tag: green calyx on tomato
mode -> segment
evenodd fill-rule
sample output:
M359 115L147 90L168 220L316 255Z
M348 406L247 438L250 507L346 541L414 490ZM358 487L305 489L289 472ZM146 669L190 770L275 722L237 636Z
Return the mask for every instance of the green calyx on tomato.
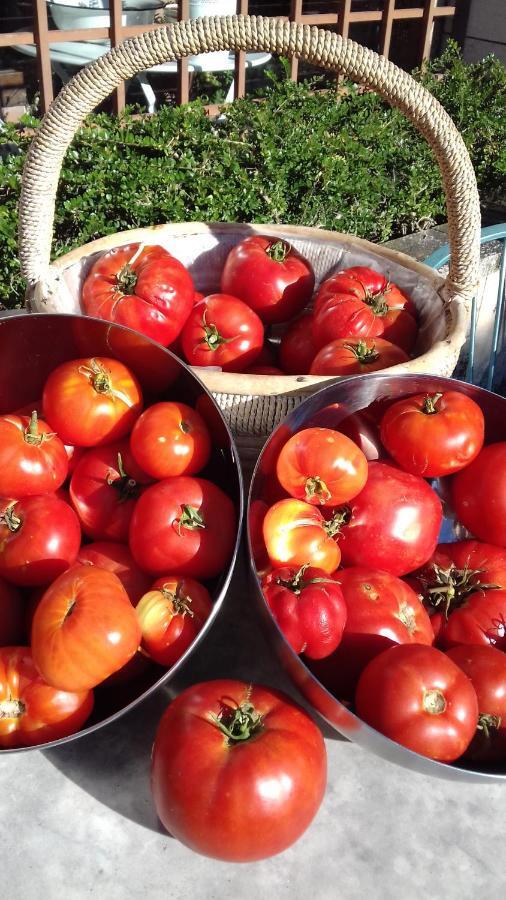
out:
M109 395L113 393L109 374L105 367L95 359L91 359L89 367L87 366L79 366L79 373L85 375L94 389L97 393Z
M326 578L318 577L305 579L304 574L311 564L307 563L299 568L299 569L291 579L282 579L281 577L277 577L274 579L275 583L290 590L295 594L299 594L307 587L312 584L321 583L337 583L331 578Z
M234 708L227 703L223 703L219 715L211 714L210 717L212 722L227 738L230 745L241 742L247 741L262 730L263 724L262 716L257 712L247 697L241 704Z
M120 474L118 478L113 477L111 472L107 477L107 484L119 492L119 502L125 502L138 496L139 492L139 486L136 480L126 473L124 467L121 453L118 453L117 462L118 470Z
M134 272L130 263L126 263L116 276L116 285L123 295L130 295L134 294L138 279L138 277Z
M331 497L331 493L328 488L324 480L319 476L312 476L306 479L305 490L306 498L310 500L317 497L320 503L324 503Z
M207 344L208 348L213 351L217 350L222 344L228 343L235 338L225 338L220 334L216 325L214 324L208 324L206 320L206 314L204 313L202 320L202 327L204 331L204 337L198 342L201 344Z
M360 340L355 343L350 343L345 345L345 349L350 350L361 364L374 363L379 357L379 353L376 348L376 344L373 342L369 348L364 340Z
M14 532L18 531L22 524L22 520L15 512L15 508L16 502L14 501L13 503L9 504L0 516L0 524L6 525L9 530L14 533Z
M432 580L425 576L420 577L424 591L424 597L429 604L435 608L442 606L445 618L448 618L450 611L462 606L470 594L480 591L499 589L501 585L481 583L479 577L481 570L473 570L468 568L458 569L454 564L445 569L434 563L432 567L434 575Z
M498 731L501 725L501 717L499 716L488 714L480 714L478 719L477 730L482 732L486 739L491 738L491 732Z
M25 442L31 445L40 445L45 441L47 441L56 436L56 433L41 433L39 432L37 411L35 409L31 414L29 423L27 427L24 431L24 438Z
M194 618L194 613L191 607L192 599L183 593L181 584L178 584L176 591L172 591L165 585L159 588L158 589L164 599L170 603L174 613L183 616L187 615L191 618Z
M344 506L337 509L330 520L322 522L322 525L328 536L332 538L339 534L343 525L346 525L350 521L352 513L350 507Z
M437 404L443 395L441 393L437 393L432 396L428 395L425 397L422 408L422 412L427 415L433 415L438 413Z
M21 700L9 698L0 702L0 719L17 719L22 717L26 710L26 706Z
M445 712L447 705L445 697L441 690L437 689L433 689L424 691L423 700L423 710L430 715L439 715Z
M181 534L181 529L185 528L189 530L204 529L206 526L203 518L197 509L188 504L183 504L181 507L182 512L180 517L176 521L179 534Z
M290 247L288 243L282 240L278 240L270 244L265 251L271 260L281 263L284 262L290 251Z

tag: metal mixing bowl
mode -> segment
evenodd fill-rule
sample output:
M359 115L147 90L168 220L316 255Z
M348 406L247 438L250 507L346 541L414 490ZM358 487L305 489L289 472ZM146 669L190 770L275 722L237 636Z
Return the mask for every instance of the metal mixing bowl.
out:
M361 435L362 447L371 460L382 454L375 417L384 406L398 399L418 393L436 393L456 388L480 404L486 420L486 443L506 439L506 399L483 389L451 379L427 375L404 375L372 374L347 378L319 391L290 413L273 433L265 445L255 467L249 492L248 513L253 502L260 500L274 470L280 448L292 434L306 427L322 426L339 429L346 419L346 433L352 436L354 430ZM251 534L248 526L248 543L254 589L267 632L282 663L302 694L336 731L388 760L420 772L455 780L477 781L506 779L506 759L502 767L488 768L464 762L449 765L434 761L407 749L368 726L344 705L325 687L301 657L291 649L274 619L263 596L254 561ZM453 517L451 509L445 504L441 540L450 541L465 537L465 532ZM444 479L432 484L444 499Z
M50 314L34 314L0 317L0 415L40 399L44 382L51 370L63 362L75 358L93 356L114 357L133 369L141 384L147 403L170 399L177 399L197 408L205 420L212 436L213 450L210 462L202 474L222 487L235 503L238 521L237 537L233 554L225 572L208 584L214 603L212 613L189 648L170 670L155 666L124 685L95 688L95 708L85 727L75 734L43 745L5 750L0 753L23 752L62 745L98 730L119 718L172 679L197 648L219 614L231 577L238 551L243 511L243 491L242 476L234 440L214 400L198 378L172 353L136 332L101 320L71 315Z

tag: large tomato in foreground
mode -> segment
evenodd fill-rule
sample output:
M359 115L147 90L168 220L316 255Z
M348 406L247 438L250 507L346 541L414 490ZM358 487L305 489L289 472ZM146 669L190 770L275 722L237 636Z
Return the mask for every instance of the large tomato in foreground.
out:
M313 291L315 279L311 265L286 241L278 238L259 235L248 237L232 248L227 257L221 276L221 290L225 293L238 297L256 312L264 322L269 324L287 321L299 313L309 301Z
M328 574L332 574L338 567L341 557L340 549L334 537L336 530L333 522L326 522L319 509L306 502L294 499L286 499L275 503L267 512L264 518L262 527L264 540L269 558L274 566L294 566L298 568L307 564L323 570Z
M362 492L348 503L339 541L344 566L361 565L382 570L398 576L404 575L422 566L431 556L435 549L442 521L442 507L438 496L422 478L405 472L387 463L373 462L369 464L368 480Z
M55 580L46 591L37 606L32 622L31 641L34 662L47 683L65 691L81 691L90 689L121 668L134 656L140 644L141 634L136 614L120 581L112 572L87 565L76 565Z
M367 666L360 679L355 698L357 714L367 723L391 739L420 754L442 762L453 762L464 754L475 734L479 711L476 693L469 679L459 667L444 654L434 648L420 645L409 645L390 648L379 655Z
M236 518L234 506L229 497L216 485L204 479L182 476L163 480L147 488L137 502L130 523L129 542L133 557L141 569L155 576L161 576L168 571L180 575L188 575L203 580L216 576L225 568L231 557L236 537Z
M481 449L484 441L484 417L479 405L460 391L449 391L432 394L420 394L397 401L390 406L383 417L380 429L381 439L387 451L405 471L428 478L433 478L453 474L471 463Z
M14 415L0 416L0 496L9 496L18 499L27 496L47 493L56 490L63 484L68 472L68 459L64 444L45 422L39 420L35 411L29 417Z
M363 489L367 480L368 466L366 457L353 441L344 434L329 428L306 428L293 435L281 449L277 463L277 476L283 488L293 497L315 505L336 506L352 499Z
M359 339L345 337L334 340L322 347L314 357L310 369L310 374L322 376L366 374L406 362L410 359L406 352L394 344L381 338Z
M104 541L85 544L80 548L76 562L85 565L92 565L112 572L118 577L127 593L133 606L137 604L141 597L148 591L151 584L151 578L140 570L134 561L128 547L124 544L117 542L108 542Z
M262 581L262 590L266 601L275 619L289 644L298 654L303 653L309 658L316 659L326 657L335 650L341 639L347 616L347 608L339 584L324 571L310 566L302 566L301 568L287 567L278 568L268 573Z
M193 641L212 611L212 601L207 589L192 578L168 575L157 580L141 599L135 608L142 632L142 648L158 664L168 667L172 666L183 654Z
M264 338L264 328L258 315L247 305L235 297L223 293L209 295L194 307L182 332L181 341L184 356L191 365L203 367L219 367L224 371L240 372L251 366L262 350Z
M11 748L41 744L67 736L78 731L88 718L93 708L93 693L88 690L77 692L62 691L48 685L37 671L29 647L11 647L0 648L0 747Z
M302 835L318 811L326 787L326 755L324 742L319 730L306 713L280 692L236 681L220 680L196 685L187 689L174 700L163 715L155 740L152 758L152 790L158 817L172 835L197 852L226 861L244 862L262 859L283 851Z
M76 513L65 501L53 494L34 496L17 501L0 501L0 575L15 584L22 586L35 586L47 584L73 564L77 556L81 539L81 531Z
M145 246L138 244L127 244L104 253L92 267L84 282L82 292L82 304L86 314L127 326L146 335L166 347L177 338L193 306L195 292L192 279L186 268L166 250L159 246Z
M139 466L152 477L158 479L174 476L198 474L208 462L211 451L211 440L209 431L203 418L197 411L184 403L172 401L158 403L151 406L137 420L130 437L130 447L134 458Z
M0 647L4 646L20 644L23 642L25 633L25 604L20 594L16 588L2 579L0 579Z
M467 758L488 762L504 761L506 754L506 655L492 646L460 645L447 651L447 655L470 679L477 694L479 713L476 734L466 753Z
M63 363L52 371L47 380L43 392L43 405L44 417L48 423L58 434L64 443L81 447L86 447L109 443L125 436L131 429L142 408L142 393L138 381L128 368L115 359L99 357L78 359Z
M479 539L506 548L506 442L498 442L484 447L472 463L452 478L452 498L456 514L463 525Z

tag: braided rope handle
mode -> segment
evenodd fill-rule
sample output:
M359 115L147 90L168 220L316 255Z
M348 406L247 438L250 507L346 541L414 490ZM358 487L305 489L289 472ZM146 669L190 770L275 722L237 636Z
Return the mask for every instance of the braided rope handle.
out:
M78 72L61 91L50 107L30 147L23 172L19 214L19 251L23 273L28 283L28 298L35 296L38 307L58 292L59 273L50 264L56 192L63 158L73 137L87 115L123 81L155 65L193 55L220 50L262 51L299 58L332 71L337 71L375 91L409 118L432 148L440 168L446 200L451 254L449 275L444 288L444 299L450 300L458 296L465 300L473 296L478 282L480 219L479 199L473 167L462 138L447 113L429 92L408 74L383 57L356 43L326 30L270 18L247 16L229 16L197 19L161 27L125 41Z

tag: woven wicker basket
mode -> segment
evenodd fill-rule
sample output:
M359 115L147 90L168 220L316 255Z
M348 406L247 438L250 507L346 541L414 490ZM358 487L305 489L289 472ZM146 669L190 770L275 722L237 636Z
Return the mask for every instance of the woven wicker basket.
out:
M465 338L469 302L478 284L480 216L478 195L472 165L460 135L440 104L418 82L384 58L349 40L320 29L270 18L236 16L200 19L166 26L129 40L83 69L65 86L52 105L32 143L24 169L21 196L19 246L23 272L28 282L27 300L30 308L38 311L79 312L80 283L98 252L132 241L163 244L189 266L198 288L213 290L219 286L219 272L229 248L248 233L259 232L287 238L313 263L318 281L340 266L369 263L411 292L419 311L421 327L414 360L394 368L395 372L430 372L443 375L452 374ZM405 113L432 147L440 168L447 205L451 258L449 275L444 279L432 270L404 255L350 236L316 229L266 225L197 224L164 225L117 234L94 242L50 263L56 191L63 157L82 120L122 81L153 65L191 55L225 49L267 52L293 56L338 72L374 90ZM332 379L312 376L271 376L230 374L200 368L197 373L213 392L237 434L264 436L299 402Z

